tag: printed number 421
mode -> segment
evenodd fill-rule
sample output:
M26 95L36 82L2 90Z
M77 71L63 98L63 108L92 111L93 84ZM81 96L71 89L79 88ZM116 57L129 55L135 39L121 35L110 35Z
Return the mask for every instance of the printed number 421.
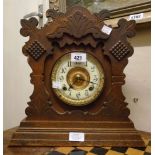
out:
M82 60L82 56L75 56L74 59L77 60Z

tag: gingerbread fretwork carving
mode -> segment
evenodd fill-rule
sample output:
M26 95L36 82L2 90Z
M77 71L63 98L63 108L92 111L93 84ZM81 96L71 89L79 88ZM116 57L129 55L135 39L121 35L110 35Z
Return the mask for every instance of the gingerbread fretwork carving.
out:
M29 36L34 32L39 29L37 29L38 21L36 18L33 17L27 20L28 19L22 19L21 21L21 25L22 27L20 31L21 35L25 37Z
M52 18L54 20L59 17L62 16L64 16L64 13L60 12L57 11L53 9L49 9L48 11L47 9L46 16L48 18Z
M45 51L45 50L42 46L38 41L34 41L33 43L29 45L27 49L26 48L27 53L29 53L32 58L36 60L37 60L42 56Z
M108 10L104 9L105 10L102 10L98 13L94 13L95 17L96 15L98 19L101 20L105 20L106 18L110 18L110 12Z
M120 61L124 58L126 57L126 54L127 56L130 52L130 49L123 43L120 41L118 41L111 49L110 51L113 56L119 61Z
M47 15L48 17L52 17L54 20L53 25L55 22L56 31L50 30L52 31L47 34L47 38L52 41L50 42L55 42L59 44L60 47L64 47L66 45L70 45L75 44L78 46L81 44L85 45L89 45L95 48L101 39L105 39L105 40L109 38L109 34L108 36L107 34L102 32L101 30L104 24L103 20L102 22L99 22L100 19L108 16L108 12L106 9L106 14L102 13L102 17L98 14L91 14L86 10L80 7L76 7L80 9L75 11L73 8L70 10L66 14L55 12L57 11L52 10L48 10ZM70 15L69 12L72 12Z
M71 35L72 36L78 39L85 36L89 34L92 34L94 38L100 38L104 39L108 38L108 35L105 34L101 32L101 29L95 25L94 24L95 21L92 20L82 14L82 12L78 12L78 11L73 14L73 15L68 17L68 22L67 20L65 24L64 22L64 26L59 27L57 32L50 34L48 34L48 38L59 38L63 36L65 34Z

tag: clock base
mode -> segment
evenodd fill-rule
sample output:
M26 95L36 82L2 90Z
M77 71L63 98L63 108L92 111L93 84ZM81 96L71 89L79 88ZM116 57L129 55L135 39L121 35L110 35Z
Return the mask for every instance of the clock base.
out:
M20 126L14 134L13 133L12 139L10 143L10 146L113 146L140 147L144 147L145 145L141 138L139 134L135 129L132 122L130 120L126 121L100 121L96 122L90 121L73 121L75 122L67 121L31 121L23 120L20 125ZM85 133L85 141L83 142L77 142L69 141L69 132L81 132Z

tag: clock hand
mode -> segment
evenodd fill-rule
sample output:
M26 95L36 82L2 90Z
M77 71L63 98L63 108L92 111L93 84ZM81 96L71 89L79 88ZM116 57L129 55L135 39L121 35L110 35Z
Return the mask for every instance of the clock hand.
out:
M81 78L78 76L77 76L75 80L74 82L73 80L73 83L69 85L68 91L69 90L70 90L71 87L73 90L73 85L77 82L75 81L81 80L84 81L94 84L99 85L96 83L91 81L85 80Z
M98 84L91 81L86 80L80 78L78 79L84 81L94 84Z
M72 85L70 82L68 90L70 90L72 88L73 90L73 85L77 80L76 78L75 81L73 81Z
M98 84L91 81L87 81L90 83L95 84L97 85Z
M71 90L69 89L73 88L72 84L69 84L69 86L68 90Z

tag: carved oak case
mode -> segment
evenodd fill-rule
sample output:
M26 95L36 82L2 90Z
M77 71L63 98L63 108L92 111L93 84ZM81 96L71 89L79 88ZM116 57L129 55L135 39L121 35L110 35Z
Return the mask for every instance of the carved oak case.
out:
M105 24L103 20L109 16L108 10L104 10L98 13L92 14L87 10L79 6L75 6L68 10L66 14L50 10L47 11L47 17L51 17L53 21L46 24L43 28L39 29L37 27L38 21L34 18L30 18L29 20L23 19L21 21L21 35L29 38L22 50L25 56L27 56L29 65L32 69L31 78L31 82L34 86L33 94L30 97L30 101L25 111L27 116L20 124L19 128L17 130L13 135L10 145L15 146L19 145L24 146L104 146L145 146L141 138L135 129L133 123L128 117L130 113L122 91L122 87L125 83L125 75L123 71L128 62L128 58L133 54L133 48L127 40L127 37L133 37L135 34L135 22L122 19L118 20L118 27L112 29L112 31L109 35L101 30ZM104 71L104 87L99 97L93 103L83 106L73 106L66 104L55 95L51 86L51 75L54 65L60 57L72 51L84 51L97 59L100 63ZM69 132L81 132L85 133L85 142L79 142L69 141Z

